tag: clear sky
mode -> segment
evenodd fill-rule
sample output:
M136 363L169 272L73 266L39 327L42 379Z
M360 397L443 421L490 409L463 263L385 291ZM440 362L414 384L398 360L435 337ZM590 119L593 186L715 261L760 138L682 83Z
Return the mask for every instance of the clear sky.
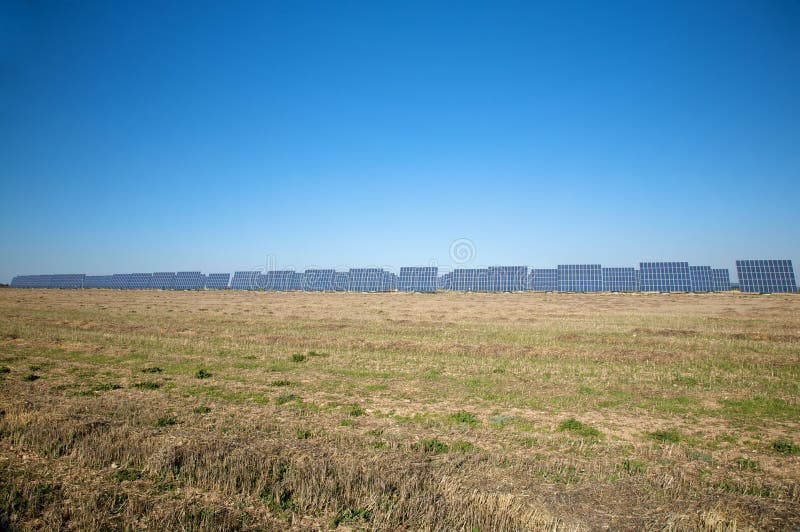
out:
M335 2L35 2L0 2L0 282L22 273L102 273L196 269L223 272L264 267L451 265L450 244L464 237L475 247L468 266L504 264L543 267L587 262L613 266L634 265L642 260L680 260L733 269L736 258L800 258L800 1L700 2Z

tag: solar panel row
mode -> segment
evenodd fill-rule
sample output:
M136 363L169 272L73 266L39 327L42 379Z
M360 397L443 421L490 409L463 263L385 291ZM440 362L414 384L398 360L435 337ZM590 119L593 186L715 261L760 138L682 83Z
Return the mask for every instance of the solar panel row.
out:
M438 267L401 267L397 287L399 291L412 292L433 292L437 290Z
M642 262L640 265L640 283L641 291L668 292L687 292L691 291L691 279L689 271L689 266L687 262Z
M358 291L373 292L394 290L428 292L439 290L474 291L570 291L574 292L611 291L706 292L731 290L732 286L728 269L714 269L708 266L691 266L686 262L641 262L638 268L603 268L597 264L560 265L555 269L529 269L524 266L496 266L483 269L457 269L439 276L438 267L402 267L399 276L380 268L355 268L343 273L330 269L310 269L300 273L290 270L268 272L248 271L235 272L232 279L228 273L203 274L199 271L120 274L93 276L77 274L27 275L14 277L10 286L22 288L56 288L173 289L182 290L219 289L252 290ZM791 260L741 260L736 262L740 289L744 292L795 292L797 288Z
M739 289L743 292L769 293L776 292L797 292L797 286L791 260L737 260L736 264L739 281Z
M617 292L628 292L639 291L639 273L635 268L629 267L613 267L609 268L602 268L602 282L604 291Z

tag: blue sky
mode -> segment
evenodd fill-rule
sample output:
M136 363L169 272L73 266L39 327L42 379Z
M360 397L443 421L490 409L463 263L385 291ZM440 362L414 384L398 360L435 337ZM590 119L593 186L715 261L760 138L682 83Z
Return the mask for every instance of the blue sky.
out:
M263 267L451 265L450 243L469 238L476 252L467 266L518 264L540 267L589 262L612 266L634 265L641 260L682 260L732 269L736 258L800 258L798 187L800 180L800 1L736 2L347 2L12 2L0 5L0 183L4 201L0 214L0 282L22 273L104 273L165 270L230 271Z

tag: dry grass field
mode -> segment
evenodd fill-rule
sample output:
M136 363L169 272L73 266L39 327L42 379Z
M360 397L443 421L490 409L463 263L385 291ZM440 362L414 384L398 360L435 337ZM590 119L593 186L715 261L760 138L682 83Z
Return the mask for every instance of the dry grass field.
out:
M389 294L2 290L0 301L0 528L39 529L147 528L153 530L309 529L564 530L616 529L707 530L792 529L800 524L800 296L721 294Z

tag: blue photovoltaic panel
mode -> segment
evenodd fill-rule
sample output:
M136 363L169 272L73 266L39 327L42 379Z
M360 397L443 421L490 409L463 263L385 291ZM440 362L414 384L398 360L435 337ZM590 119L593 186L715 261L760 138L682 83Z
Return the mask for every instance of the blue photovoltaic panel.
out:
M333 290L338 291L345 291L349 290L350 281L349 272L335 272L333 278Z
M294 272L292 276L290 290L297 291L301 291L305 285L305 272Z
M201 272L197 271L193 271L189 272L177 272L175 278L174 289L179 290L197 290L202 289L203 281Z
M386 291L387 279L384 270L377 268L358 268L349 270L350 285L349 291L370 292Z
M175 278L176 273L172 272L156 272L152 274L150 282L150 289L157 289L166 290L174 288Z
M798 290L791 260L737 260L736 264L739 281L739 288L741 292L760 293L794 292Z
M710 266L690 266L689 269L692 288L692 292L709 292L713 291L713 285L712 270Z
M112 288L113 284L113 275L94 276L90 276L86 275L84 281L83 288L87 288L104 289Z
M528 268L525 266L496 266L488 268L487 290L504 292L523 291L527 289L528 279Z
M49 286L50 288L71 289L78 289L82 288L85 275L83 274L54 274L50 276Z
M254 290L258 289L260 271L239 271L234 273L231 283L231 289L236 290Z
M602 268L603 288L604 291L619 292L630 292L639 290L638 281L638 273L635 268L623 267L621 268Z
M397 280L397 290L407 292L435 292L437 288L438 267L401 267L399 276Z
M333 269L307 269L305 272L304 284L303 289L309 291L329 291L333 290L333 285L335 270Z
M447 273L442 275L438 277L437 282L437 288L440 290L451 290L452 284L452 272Z
M559 265L557 270L558 272L558 287L559 291L568 292L581 292L602 291L602 268L598 263L593 265Z
M123 289L128 289L130 281L131 275L129 274L113 274L111 281L111 288L120 290Z
M669 292L687 292L691 291L691 279L689 271L689 266L687 262L642 262L640 265L640 291Z
M296 277L295 276L296 272L292 270L285 270L281 271L271 271L266 273L266 284L265 288L268 290L285 291L295 290Z
M49 288L51 283L51 275L26 275L22 276L19 276L12 280L12 286L22 288Z
M713 290L717 292L730 291L731 289L730 277L728 269L712 269L712 274Z
M489 289L489 269L456 269L452 272L450 281L451 287L450 289L456 291L485 291Z
M227 289L229 283L230 277L230 273L212 273L207 276L205 284L205 289L222 290Z
M130 275L128 286L129 289L148 289L151 287L152 277L152 273L134 273Z
M383 273L381 291L393 291L397 290L398 280L398 276L391 272L385 271Z
M558 291L558 269L531 269L529 276L529 282L528 284L529 290L536 291Z

